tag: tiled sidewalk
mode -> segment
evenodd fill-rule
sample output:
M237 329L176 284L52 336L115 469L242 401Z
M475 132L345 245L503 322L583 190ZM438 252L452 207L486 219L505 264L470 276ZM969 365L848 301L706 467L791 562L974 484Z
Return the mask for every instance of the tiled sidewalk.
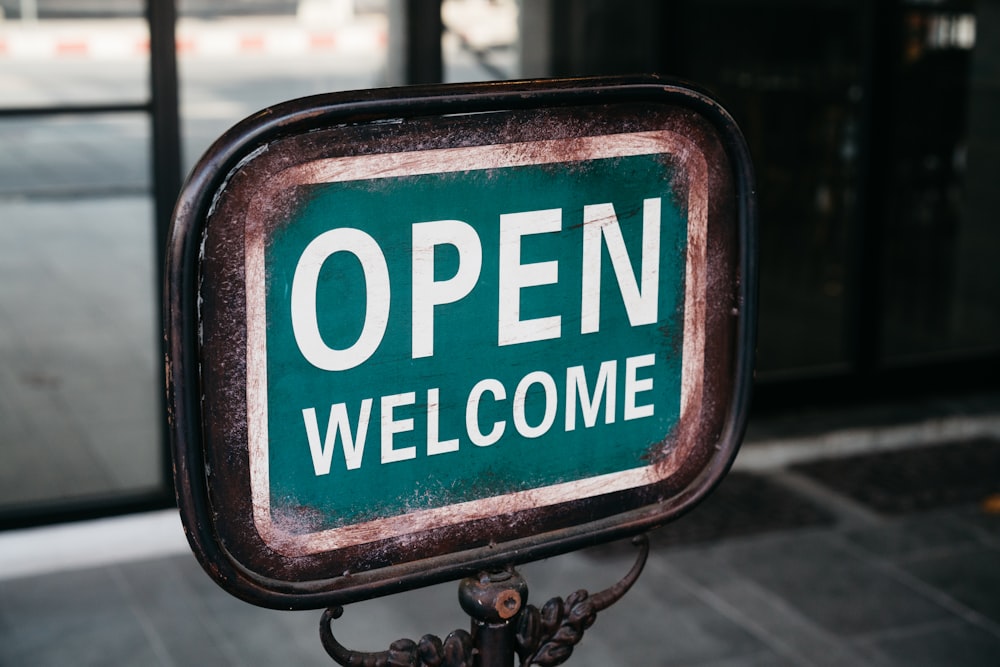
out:
M567 664L579 667L603 665L831 665L997 665L1000 658L1000 517L973 503L894 515L881 514L796 472L776 468L767 472L733 473L707 502L683 519L653 534L651 559L635 588L620 602L601 614ZM258 609L229 596L211 582L187 553L0 580L0 665L331 665L318 639L319 612L286 612ZM337 638L353 649L383 650L396 638L445 633L468 624L456 601L456 584L447 584L349 606L334 628ZM633 547L627 543L604 546L521 567L536 605L582 588L593 591L611 584L631 566Z

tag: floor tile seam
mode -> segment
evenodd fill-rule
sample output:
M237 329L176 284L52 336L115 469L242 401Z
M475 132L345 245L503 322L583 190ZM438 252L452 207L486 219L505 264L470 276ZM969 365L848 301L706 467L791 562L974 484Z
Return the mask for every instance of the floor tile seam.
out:
M28 188L23 184L8 188L0 185L0 208L7 202L68 201L136 198L149 197L153 188L148 180L143 181L123 182L119 181L107 182L100 181L88 184L81 184L74 182L64 182L41 186L34 185L40 180L55 181L56 172L48 170L30 180L35 187Z
M170 568L184 585L188 598L196 602L193 611L201 625L220 651L227 659L231 665L241 665L239 650L234 645L217 616L208 610L205 597L199 594L199 588L192 583L179 566L180 559L176 557L168 558L166 566ZM217 588L211 588L212 593L216 592ZM198 574L202 574L200 566Z
M737 667L745 663L753 665L764 664L769 664L761 661L775 655L776 652L766 649L741 654L738 656L731 656L718 659L712 659L702 662L685 662L683 667Z
M710 552L717 554L743 548L758 548L765 544L784 543L815 539L832 531L840 530L838 526L834 525L808 525L755 531L743 534L717 537L709 540L693 543L670 545L663 549L664 554L674 553L679 555L696 552ZM734 571L734 576L740 576Z
M92 465L100 474L102 486L105 487L113 483L114 477L98 454L94 443L87 433L87 429L78 417L66 399L65 395L59 391L44 391L46 400L51 401L51 405L44 408L45 413L51 408L59 411L69 428L85 446L85 450ZM60 454L64 453L63 443L55 443L51 442L46 445L46 450L55 456L45 456L39 457L45 461L58 460ZM33 419L25 421L24 425L32 432L38 432L37 419L43 418L32 410ZM50 469L56 469L56 466L45 466Z
M748 537L765 541L772 540L777 541L800 540L805 539L809 540L820 537L829 533L841 530L843 526L851 524L845 518L832 511L828 510L832 516L832 520L825 523L816 523L777 529L769 531L763 531ZM796 494L801 498L803 494ZM878 526L884 525L880 522Z
M876 631L852 634L852 643L857 643L862 645L871 646L881 641L907 639L921 635L949 629L966 627L971 625L960 618L948 618L917 623L911 625L895 627Z
M976 626L1000 640L1000 624L981 613L969 607L952 596L901 568L893 562L885 558L872 554L848 541L841 535L831 534L826 537L833 543L881 571L900 584L927 600L941 607L963 621Z
M712 609L759 640L765 647L803 667L818 667L818 663L802 653L750 616L689 576L680 569L665 562L660 562L654 565L670 576L672 581ZM732 576L739 579L742 584L754 589L756 594L770 602L773 606L783 609L790 606L786 601L755 583L731 571ZM841 644L835 637L815 624L796 609L790 608L790 613L797 617L798 622L807 626L814 632L832 644Z
M119 565L112 565L107 567L108 574L125 599L129 611L136 620L145 639L160 665L164 667L178 667L175 661L171 658L165 642L149 616L143 608L137 601L134 592L122 573Z
M206 612L201 598L184 575L176 566L177 558L167 558L162 561L162 566L172 569L181 586L173 591L176 599L182 598L192 603L187 611L195 616L199 626L204 629L214 645L227 660L225 664L233 666L243 664L238 654L212 614ZM133 587L124 572L130 563L121 562L108 565L107 569L114 574L116 582L126 599L130 610L138 618L143 631L152 642L157 641L164 655L163 664L167 667L171 666L180 667L170 656L170 651L162 637L154 620L147 615L138 600Z
M975 536L975 541L955 546L942 546L926 549L910 554L893 555L889 557L873 553L872 556L891 559L891 562L902 564L918 564L949 556L958 556L971 554L984 549L1000 552L1000 544L984 543ZM1000 553L997 553L997 562L1000 562Z
M797 495L817 504L834 515L837 528L858 527L877 527L886 523L886 518L882 515L859 502L816 480L789 469L778 469L763 473L766 478Z
M86 423L82 420L77 412L71 405L67 397L61 392L50 392L53 402L58 405L67 421L73 428L81 442L84 446L94 466L100 473L105 486L117 491L118 487L117 476L103 456L99 444L95 441L90 433Z
M62 391L52 391L46 392L55 407L60 411L84 445L94 465L100 472L103 482L114 490L128 488L128 480L122 480L103 451L98 442L94 440L84 415L72 405L66 394Z
M955 518L962 526L970 530L971 533L974 534L979 542L994 549L1000 549L1000 534L993 533L965 517L958 515Z

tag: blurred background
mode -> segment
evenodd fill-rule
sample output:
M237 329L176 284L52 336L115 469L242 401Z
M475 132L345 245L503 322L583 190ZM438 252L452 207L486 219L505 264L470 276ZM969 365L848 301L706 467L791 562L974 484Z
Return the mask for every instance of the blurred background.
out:
M757 377L746 466L774 443L792 443L788 460L817 461L922 445L942 446L943 457L921 464L939 481L946 460L957 470L949 482L958 502L977 503L1000 489L1000 379L1000 43L1000 0L209 0L0 0L0 530L169 508L173 504L163 408L159 283L166 228L183 177L215 138L237 121L273 103L317 93L414 83L654 72L695 81L722 101L747 136L756 171L759 201L760 297ZM814 478L855 480L860 488L880 481L827 467Z
M652 71L693 80L720 98L746 134L755 163L759 191L761 284L755 416L811 407L893 401L997 390L1000 353L1000 190L994 183L1000 164L1000 1L916 0L789 2L778 0L537 0L180 0L147 4L142 0L0 0L0 448L0 526L170 503L159 375L158 273L167 220L182 177L216 137L239 120L271 104L311 94L388 85Z

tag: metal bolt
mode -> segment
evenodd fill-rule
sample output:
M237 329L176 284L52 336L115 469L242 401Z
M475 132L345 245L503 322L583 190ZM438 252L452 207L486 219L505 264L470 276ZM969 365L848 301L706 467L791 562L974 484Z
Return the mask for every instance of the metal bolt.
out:
M459 600L464 610L475 620L482 623L506 623L520 612L527 599L527 586L520 574L511 570L481 573L478 577L464 579L459 589Z
M501 592L498 596L495 608L500 618L506 620L517 614L521 607L522 602L520 594L516 590L511 589Z

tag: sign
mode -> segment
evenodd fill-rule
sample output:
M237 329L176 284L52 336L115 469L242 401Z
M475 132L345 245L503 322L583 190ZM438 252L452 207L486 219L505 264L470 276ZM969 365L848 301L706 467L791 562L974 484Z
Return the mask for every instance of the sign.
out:
M736 452L744 425L753 331L752 196L745 147L729 117L703 94L655 80L615 80L382 90L361 101L339 94L289 103L247 120L220 140L197 167L177 205L168 270L168 378L179 505L192 546L210 573L231 592L258 604L280 607L326 606L460 576L477 568L535 558L651 528L689 508L721 478Z

